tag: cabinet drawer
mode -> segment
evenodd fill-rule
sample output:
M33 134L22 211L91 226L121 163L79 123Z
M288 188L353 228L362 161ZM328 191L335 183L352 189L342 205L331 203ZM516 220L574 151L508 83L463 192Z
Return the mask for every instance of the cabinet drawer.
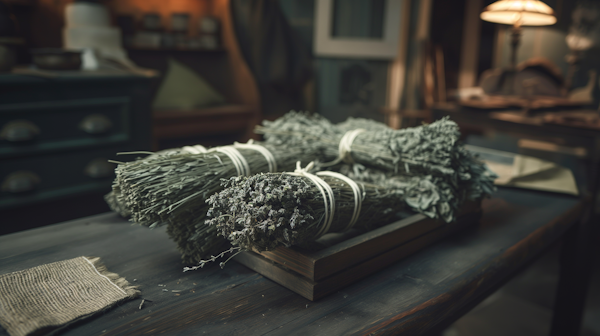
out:
M0 161L0 209L65 196L92 191L109 191L111 184L114 179L114 172L115 164L107 163L108 159L116 159L116 153L120 149L116 147L80 152L75 152L52 155L45 155L21 158L8 161Z
M0 105L0 158L44 153L59 150L90 147L92 146L126 142L130 137L129 127L130 101L129 97L111 97L94 99L6 104Z

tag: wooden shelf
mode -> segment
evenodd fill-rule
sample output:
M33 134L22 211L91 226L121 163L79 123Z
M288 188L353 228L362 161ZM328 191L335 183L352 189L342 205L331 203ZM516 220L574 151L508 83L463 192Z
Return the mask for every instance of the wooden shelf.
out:
M6 0L6 3L10 4L8 5L19 6L33 6L34 4L34 0Z
M155 121L165 121L183 119L187 119L195 117L200 117L204 118L212 116L230 116L242 114L248 114L254 112L253 108L247 105L235 104L227 104L229 105L224 105L200 108L187 110L173 109L155 110L153 114Z
M126 47L125 49L130 52L155 52L159 53L162 52L182 52L187 53L185 52L194 53L223 53L227 51L225 48L209 49L201 49L203 48L198 49L176 48L162 48L140 47Z
M159 147L157 143L162 140L177 139L189 137L199 137L223 134L240 133L244 135L238 140L243 141L251 136L253 128L257 121L258 111L250 105L223 105L221 106L211 107L189 110L155 110L153 116L153 134L155 147Z

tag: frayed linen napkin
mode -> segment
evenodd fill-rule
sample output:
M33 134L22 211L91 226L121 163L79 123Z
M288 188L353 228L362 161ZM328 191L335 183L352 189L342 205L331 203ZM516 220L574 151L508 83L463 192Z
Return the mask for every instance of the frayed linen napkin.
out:
M139 291L118 275L110 272L100 263L100 257L79 257L72 259L51 263L12 273L0 275L0 324L13 336L23 336L32 334L41 335L58 331L71 323L75 322L107 309L120 302L131 299L139 295Z

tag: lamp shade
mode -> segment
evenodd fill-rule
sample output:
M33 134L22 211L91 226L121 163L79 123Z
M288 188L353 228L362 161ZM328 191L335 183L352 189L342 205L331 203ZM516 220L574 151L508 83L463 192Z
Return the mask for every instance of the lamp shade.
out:
M531 0L501 0L491 4L484 9L480 16L481 20L497 23L513 25L513 24L527 26L542 26L555 24L557 20L551 7L541 1Z

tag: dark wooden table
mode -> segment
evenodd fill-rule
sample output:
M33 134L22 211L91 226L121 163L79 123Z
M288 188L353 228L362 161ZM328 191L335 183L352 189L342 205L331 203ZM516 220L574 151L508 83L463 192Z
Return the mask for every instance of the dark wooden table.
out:
M299 335L349 335L360 334L389 335L393 334L412 335L434 334L440 332L498 288L578 225L584 203L575 197L541 192L503 188L483 203L484 213L480 224L448 238L356 283L313 303L235 262L229 262L222 271L217 265L197 271L183 273L178 253L163 229L152 230L130 224L113 213L109 213L13 234L0 236L0 274L20 270L42 264L82 256L99 256L108 268L138 285L142 293L140 297L69 328L65 335ZM146 300L140 311L139 307L142 299ZM6 335L6 331L0 329L0 335Z
M578 335L580 329L587 292L591 276L591 266L597 256L593 247L600 242L600 129L594 124L584 126L581 122L566 121L562 123L548 123L543 115L578 113L584 110L568 111L552 111L529 113L512 109L491 109L487 110L449 105L435 107L432 111L434 120L447 115L461 126L505 133L520 139L540 140L568 147L583 147L587 152L582 161L585 165L586 184L582 191L590 199L582 217L582 224L573 229L565 238L561 254L561 275L559 289L556 296L551 336ZM588 113L600 113L597 111L584 111Z

